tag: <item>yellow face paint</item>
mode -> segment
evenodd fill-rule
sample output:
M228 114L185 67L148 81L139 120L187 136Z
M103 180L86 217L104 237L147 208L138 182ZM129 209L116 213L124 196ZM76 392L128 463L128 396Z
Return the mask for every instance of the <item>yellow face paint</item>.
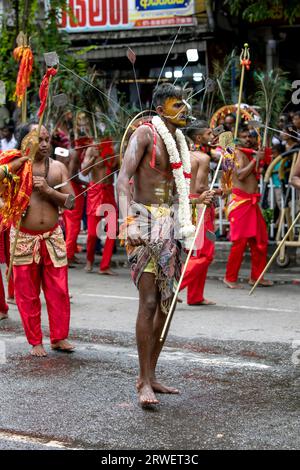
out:
M187 119L188 111L187 107L183 100L175 97L173 98L167 98L163 105L163 115L169 122L173 124L177 127L185 127L187 123Z

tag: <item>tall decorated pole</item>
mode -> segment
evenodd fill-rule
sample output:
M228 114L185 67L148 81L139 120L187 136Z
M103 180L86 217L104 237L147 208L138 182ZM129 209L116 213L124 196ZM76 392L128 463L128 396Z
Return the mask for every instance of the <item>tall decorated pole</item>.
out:
M44 54L45 60L47 67L47 71L42 80L39 91L40 103L40 107L38 111L39 123L37 129L33 129L30 133L26 135L21 144L21 155L28 157L28 161L25 163L23 171L26 171L27 185L26 197L22 206L22 211L18 210L17 214L13 213L10 219L8 222L16 224L16 229L14 242L11 248L10 259L10 263L7 275L7 280L9 280L11 275L16 248L21 224L22 217L28 206L33 186L32 181L32 166L39 147L39 137L47 102L51 80L51 78L57 74L59 61L56 51ZM23 193L15 186L11 188L10 192L16 195L20 192L21 198ZM17 181L16 179L16 184L20 185L24 181L21 174ZM11 198L10 202L10 206L13 207L17 204Z
M250 69L250 63L251 65L250 57L250 53L249 44L245 43L240 56L241 76L240 81L239 94L237 108L236 122L235 125L234 139L237 139L239 123L240 122L241 108L242 97L244 81L245 73L245 69L248 70Z
M30 85L30 80L32 72L33 66L33 55L32 51L28 42L27 35L22 32L20 32L17 38L17 47L13 50L13 55L16 61L20 62L19 69L16 83L15 98L16 98L18 107L21 107L21 119L22 123L25 123L27 119L27 89Z

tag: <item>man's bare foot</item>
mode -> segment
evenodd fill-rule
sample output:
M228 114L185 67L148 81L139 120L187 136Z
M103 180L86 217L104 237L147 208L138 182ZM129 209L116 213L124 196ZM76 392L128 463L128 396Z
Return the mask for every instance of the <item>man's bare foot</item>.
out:
M233 282L227 281L224 277L223 282L228 288L233 289L243 289L244 287L240 284L236 283L238 282Z
M31 353L32 356L39 357L46 357L47 355L47 354L42 344L35 346L33 346Z
M51 349L63 352L73 352L75 348L68 340L61 340L59 341L51 344Z
M187 304L190 306L199 306L203 305L205 306L212 305L216 305L216 302L206 299L202 299L204 300L198 303L192 304Z
M264 279L261 279L259 283L258 282L258 287L270 287L274 285L273 281ZM250 279L248 283L251 286L255 286L253 285L257 282L254 280Z
M140 381L138 381L136 385L139 397L139 402L142 407L145 407L159 404L159 401L158 401L150 384L144 384Z
M87 262L85 267L85 271L88 273L91 273L93 270L93 266L91 262Z
M16 302L14 298L10 297L8 297L6 301L8 304L16 305Z
M0 313L0 321L8 318L8 314L6 313Z
M162 384L156 380L152 380L154 381L151 381L151 385L154 392L158 393L167 394L179 394L179 390L175 388L167 386L166 386Z
M101 270L97 273L101 275L107 275L116 276L119 274L109 268L105 270Z

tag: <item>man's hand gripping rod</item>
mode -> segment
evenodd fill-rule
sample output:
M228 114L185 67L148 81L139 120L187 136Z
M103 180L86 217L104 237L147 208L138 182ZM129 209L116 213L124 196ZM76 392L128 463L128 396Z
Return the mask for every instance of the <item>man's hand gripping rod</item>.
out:
M189 261L197 238L203 221L207 206L205 206L201 214L194 236L191 247L188 253L181 275L180 279L171 304L170 309L163 328L160 339L160 342L163 342L175 309L174 309L183 279L186 271L187 265ZM212 191L216 181L223 159L223 153L222 153L219 160L213 179L210 186L209 190Z

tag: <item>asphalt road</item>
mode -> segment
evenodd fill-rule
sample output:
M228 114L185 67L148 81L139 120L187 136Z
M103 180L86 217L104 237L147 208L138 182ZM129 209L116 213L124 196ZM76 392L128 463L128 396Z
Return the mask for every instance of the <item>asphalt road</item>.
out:
M300 427L299 420L300 398L300 349L299 286L279 285L272 289L259 289L253 297L248 297L248 290L232 292L217 281L208 281L206 295L217 301L218 306L206 308L193 308L181 303L175 315L168 340L159 364L159 374L164 381L179 388L181 392L178 396L160 395L160 405L151 410L143 410L138 405L134 386L137 373L137 358L134 336L134 327L137 305L137 292L131 283L126 270L118 270L119 276L114 278L85 273L77 268L70 271L72 306L71 336L77 348L75 353L67 355L49 351L49 342L45 326L47 357L42 359L31 358L15 306L10 309L10 319L0 322L0 350L2 354L0 394L1 394L0 449L295 449L300 449ZM47 317L43 314L43 324L47 325Z

